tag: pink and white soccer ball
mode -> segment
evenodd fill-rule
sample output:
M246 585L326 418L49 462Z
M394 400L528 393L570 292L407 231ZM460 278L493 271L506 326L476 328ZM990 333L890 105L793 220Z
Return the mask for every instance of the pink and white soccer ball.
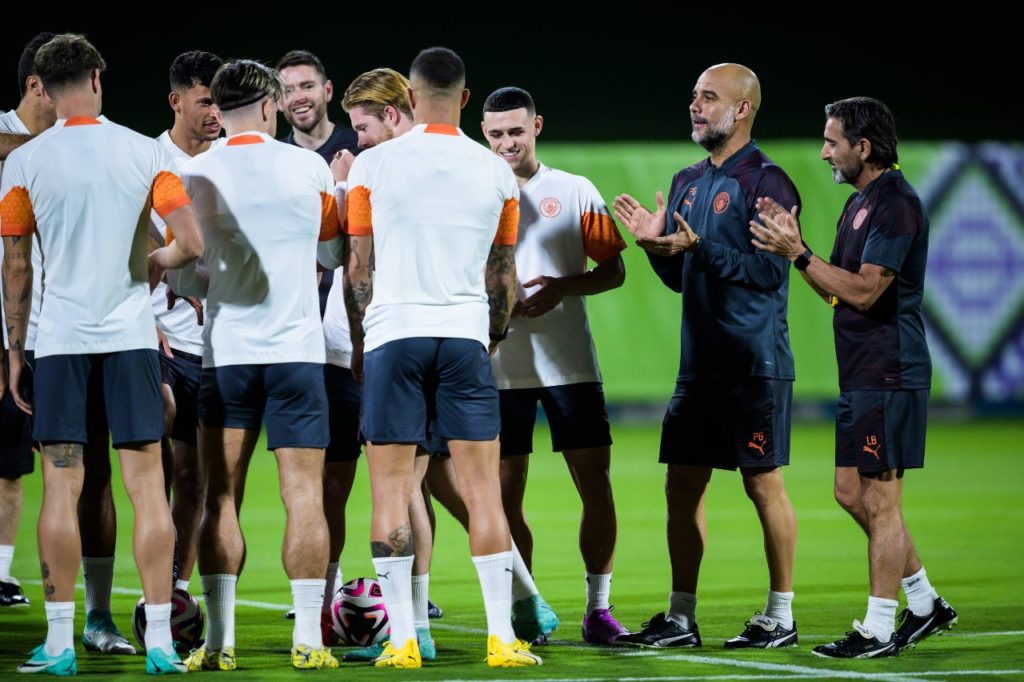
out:
M379 583L373 578L356 578L343 585L337 592L331 604L331 616L334 629L344 643L357 646L367 646L378 643L386 638L390 629L388 617Z
M172 593L171 602L171 632L176 651L180 654L186 654L192 649L197 647L202 637L204 626L204 617L198 601L186 591L175 588ZM145 598L140 598L134 609L132 621L133 632L140 646L145 649L146 618L145 613Z

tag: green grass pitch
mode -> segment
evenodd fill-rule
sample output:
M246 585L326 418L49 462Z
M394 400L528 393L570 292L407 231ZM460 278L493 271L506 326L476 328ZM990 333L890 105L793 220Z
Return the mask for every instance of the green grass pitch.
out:
M307 674L355 678L452 679L630 679L637 680L849 678L887 680L1024 679L1024 508L1019 501L1024 482L1024 421L932 425L929 433L928 468L908 474L905 489L906 517L933 584L961 613L958 628L894 659L854 662L824 660L810 654L811 647L842 635L854 618L863 618L868 590L865 537L831 499L832 441L828 424L797 424L794 428L792 465L785 474L800 526L794 607L801 638L800 647L771 652L727 651L720 645L742 628L745 619L764 606L767 577L758 523L736 473L720 472L713 477L708 502L709 541L701 578L698 618L704 638L703 649L657 652L589 647L581 643L580 619L584 601L583 567L575 547L579 505L561 457L548 453L547 432L537 433L527 503L536 543L534 563L538 585L564 621L554 643L537 649L546 660L543 668L493 672L484 665L484 619L479 589L463 530L439 508L431 597L446 610L443 620L431 622L440 658L412 674L344 663L341 670ZM619 538L612 597L619 620L633 628L666 606L669 583L664 521L663 467L656 462L658 427L614 427L613 474L619 521ZM299 674L288 667L291 623L281 617L291 597L280 559L283 518L272 455L259 450L251 468L242 520L248 543L248 562L239 584L237 622L238 679L268 679ZM25 510L13 569L33 602L32 608L0 611L0 678L13 677L15 668L46 633L35 548L35 519L41 498L40 479L27 479ZM342 563L346 579L373 573L368 550L369 494L365 468L362 464L349 508L349 540ZM120 522L114 617L126 634L140 588L130 553L131 511L117 483ZM78 644L79 674L127 676L143 672L143 658L115 658L86 653ZM80 635L84 614L79 591L76 629ZM198 594L198 574L191 585Z

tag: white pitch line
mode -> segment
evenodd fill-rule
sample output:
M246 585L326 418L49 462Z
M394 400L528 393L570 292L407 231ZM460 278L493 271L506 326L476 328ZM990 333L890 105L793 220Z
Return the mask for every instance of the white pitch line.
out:
M686 654L667 656L658 659L663 660L736 667L776 673L791 673L809 675L824 678L869 679L882 680L900 680L907 682L908 676L893 674L884 674L880 677L869 673L860 673L852 671L832 670L792 664L781 664ZM920 674L915 672L911 675Z
M1000 631L978 632L965 631L961 632L948 632L943 634L943 636L964 637L1000 636L1024 636L1024 630L1018 630L1014 631Z
M587 677L531 678L530 682L683 682L702 680L806 680L826 678L863 678L880 681L892 679L901 682L911 682L920 676L929 677L941 676L1018 675L1024 671L1018 670L976 671L934 671L895 673L861 673L816 669L810 669L814 672L766 675L762 674L714 674L702 676L694 675L677 676ZM451 678L448 682L523 682L518 678ZM931 682L922 678L919 682Z
M659 659L713 665L721 665L760 670L768 672L784 672L824 678L864 679L873 680L897 680L901 682L908 682L922 678L954 675L981 676L1020 675L1024 670L1003 670L985 671L981 670L965 671L917 671L868 673L845 670L835 670L788 664L781 664L685 654L671 656L666 656Z

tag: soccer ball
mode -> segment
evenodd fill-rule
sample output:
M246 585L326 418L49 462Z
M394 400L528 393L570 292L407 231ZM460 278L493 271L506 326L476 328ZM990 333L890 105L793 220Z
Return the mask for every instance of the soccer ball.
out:
M186 654L198 646L202 636L204 625L203 613L198 601L185 590L175 588L172 593L171 602L171 633L176 651L180 654ZM145 613L145 598L140 598L136 605L133 613L132 624L134 634L141 647L145 649L146 618Z
M343 643L363 647L378 643L386 638L390 630L388 617L379 583L373 578L356 578L343 585L336 594L331 605L331 616L333 627Z

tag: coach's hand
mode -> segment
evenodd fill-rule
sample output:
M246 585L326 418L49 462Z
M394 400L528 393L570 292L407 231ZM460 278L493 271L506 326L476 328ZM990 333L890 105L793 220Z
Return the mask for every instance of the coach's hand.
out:
M665 229L666 208L662 192L658 191L656 195L656 209L653 213L628 194L616 196L613 202L614 213L617 219L626 226L629 232L639 240L655 238L661 236Z
M756 202L759 217L762 222L750 221L750 230L754 238L750 241L757 248L793 260L807 249L802 240L800 226L797 218L798 208L795 206L788 212L771 198L758 198Z
M677 228L672 234L650 238L638 238L636 244L649 253L661 256L674 256L694 248L699 242L698 236L678 212L673 215Z

